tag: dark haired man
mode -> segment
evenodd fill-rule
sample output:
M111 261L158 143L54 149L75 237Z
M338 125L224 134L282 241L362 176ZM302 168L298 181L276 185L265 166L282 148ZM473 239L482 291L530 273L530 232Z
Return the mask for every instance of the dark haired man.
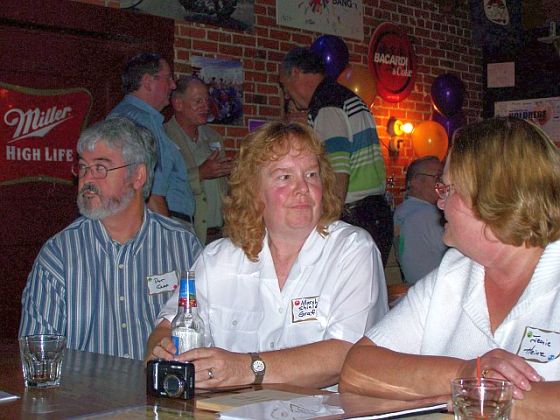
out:
M320 56L308 48L296 47L287 53L281 65L279 82L287 98L292 101L298 109L306 109L308 113L308 122L322 141L336 175L337 192L345 204L342 220L366 229L372 236L380 251L385 266L391 248L393 231L391 210L385 198L385 166L373 117L367 105L350 90L326 76L324 63Z
M115 116L123 116L148 129L155 137L158 150L158 155L153 186L148 202L148 207L152 210L164 215L173 217L192 225L195 206L194 198L188 182L186 166L177 147L167 136L163 128L164 116L159 112L169 104L170 94L176 86L169 64L161 55L153 53L140 53L127 62L122 73L122 85L125 96L121 102L111 111L108 118Z

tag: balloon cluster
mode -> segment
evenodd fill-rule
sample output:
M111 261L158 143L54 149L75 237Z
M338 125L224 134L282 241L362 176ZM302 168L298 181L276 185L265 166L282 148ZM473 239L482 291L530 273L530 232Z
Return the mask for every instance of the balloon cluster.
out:
M363 100L368 107L373 103L376 95L376 85L375 80L367 68L363 66L353 65L349 65L349 54L348 49L344 41L339 37L332 35L322 35L315 40L311 45L310 49L322 57L325 64L325 69L326 75L351 90Z
M455 130L462 126L465 121L464 115L462 109L464 98L464 86L460 79L451 74L444 74L437 77L434 81L431 88L431 96L433 108L434 108L431 121L425 121L419 124L414 130L412 134L412 144L416 155L420 157L430 155L437 156L440 160L444 159L448 149L449 142Z

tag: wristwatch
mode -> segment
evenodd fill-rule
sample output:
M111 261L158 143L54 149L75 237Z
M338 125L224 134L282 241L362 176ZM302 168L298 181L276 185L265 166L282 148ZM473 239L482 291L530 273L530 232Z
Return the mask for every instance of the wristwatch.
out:
M262 383L263 381L266 369L266 365L264 361L260 357L258 353L249 353L252 359L251 364L251 369L255 376L255 380L254 380L253 384L258 385Z

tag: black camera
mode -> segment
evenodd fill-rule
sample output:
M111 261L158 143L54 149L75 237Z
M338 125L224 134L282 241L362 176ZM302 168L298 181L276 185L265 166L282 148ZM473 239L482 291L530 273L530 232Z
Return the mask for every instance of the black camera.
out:
M176 398L191 399L194 397L194 384L195 380L194 365L191 363L187 363L174 361L158 360L150 360L147 364L147 392L152 395Z

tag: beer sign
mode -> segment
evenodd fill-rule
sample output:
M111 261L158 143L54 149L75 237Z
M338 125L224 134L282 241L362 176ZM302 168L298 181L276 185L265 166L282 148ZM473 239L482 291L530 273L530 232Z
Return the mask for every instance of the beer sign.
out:
M77 141L90 109L92 98L88 90L82 88L62 90L41 90L0 83L0 185L47 180L68 183L72 181L71 167L76 158L75 151Z

